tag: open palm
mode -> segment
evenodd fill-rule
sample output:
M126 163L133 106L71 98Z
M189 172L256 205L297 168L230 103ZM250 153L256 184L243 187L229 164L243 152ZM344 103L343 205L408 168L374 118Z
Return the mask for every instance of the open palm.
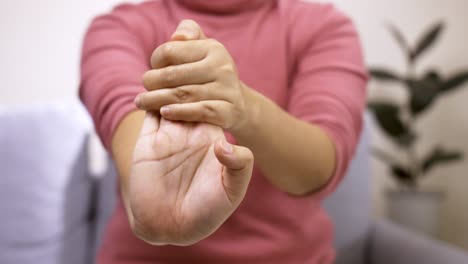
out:
M237 146L232 146L232 152L224 150L223 145L227 145L222 129L213 125L201 123L188 123L174 122L159 118L153 114L147 113L140 136L135 147L134 157L129 185L129 201L134 224L137 228L140 237L151 244L176 244L181 245L192 244L210 235L230 216L240 203L244 196L250 179L253 160L252 154L248 149Z

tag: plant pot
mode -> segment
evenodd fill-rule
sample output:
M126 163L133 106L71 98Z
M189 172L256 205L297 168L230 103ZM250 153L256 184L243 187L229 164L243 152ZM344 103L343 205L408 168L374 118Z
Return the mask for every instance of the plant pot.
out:
M444 196L442 192L438 191L401 190L397 191L386 191L387 201L387 214L391 221L413 230L436 238L439 234L439 221L442 203Z

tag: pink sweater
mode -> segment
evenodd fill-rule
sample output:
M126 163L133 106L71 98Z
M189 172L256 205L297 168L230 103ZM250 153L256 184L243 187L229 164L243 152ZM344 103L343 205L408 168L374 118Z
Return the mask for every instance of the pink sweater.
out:
M330 5L293 0L157 0L135 5L121 5L111 13L96 18L92 23L86 36L83 49L80 96L93 117L96 127L105 146L109 148L114 130L123 117L136 108L133 103L135 95L144 91L141 78L143 73L149 69L149 61L152 51L170 38L180 20L190 18L199 22L207 35L220 41L227 47L237 64L241 80L274 101L293 116L320 126L325 130L336 145L337 164L333 178L320 192L304 197L294 197L276 189L263 177L261 171L255 169L246 197L234 214L210 237L192 246L186 247L165 246L157 247L146 244L132 235L121 201L109 224L99 258L100 264L175 263L256 263L260 264L313 263L332 263L334 258L332 224L320 204L321 200L333 191L345 173L349 162L353 155L361 129L367 78L357 33L350 20ZM310 151L320 156L320 150Z

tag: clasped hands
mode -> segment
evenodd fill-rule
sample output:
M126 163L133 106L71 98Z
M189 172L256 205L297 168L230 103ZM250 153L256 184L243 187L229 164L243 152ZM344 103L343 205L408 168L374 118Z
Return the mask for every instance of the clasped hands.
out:
M152 69L144 74L143 81L145 87L148 91L136 97L135 102L139 108L147 111L142 130L135 147L127 195L127 211L132 229L135 235L148 243L156 245L190 245L205 238L217 230L239 205L244 198L251 176L253 164L253 153L245 147L232 145L226 141L223 129L235 134L240 133L248 127L250 118L248 97L249 89L239 79L234 61L224 46L215 40L206 38L198 24L190 20L184 20L179 25L171 40L157 48L152 55L151 60Z
M246 94L249 89L239 80L235 63L226 48L219 42L213 39L207 39L198 24L190 20L183 20L173 35L172 40L158 47L152 55L151 62L152 70L145 73L143 77L144 86L149 91L137 96L135 102L139 108L149 111L158 111L166 120L210 123L234 133L244 129L249 119Z

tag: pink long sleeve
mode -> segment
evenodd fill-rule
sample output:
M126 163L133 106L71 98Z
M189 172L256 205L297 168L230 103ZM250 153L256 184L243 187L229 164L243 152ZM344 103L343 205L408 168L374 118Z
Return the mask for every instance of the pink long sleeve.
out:
M190 18L196 20L202 27L207 36L218 40L225 45L236 63L241 80L275 102L292 115L323 128L335 145L337 161L334 175L328 184L318 193L303 197L293 197L275 188L268 182L259 169L255 169L244 201L231 217L210 237L190 247L151 246L137 239L131 232L122 201L120 201L110 222L98 260L99 264L140 264L146 262L167 264L180 263L218 263L231 264L242 263L275 264L332 263L334 258L332 223L321 206L322 199L333 192L345 174L354 153L361 130L367 77L358 36L351 21L330 5L296 0L224 0L216 4L211 0L153 0L134 5L122 5L109 14L96 18L91 25L85 39L83 50L80 96L92 116L99 134L106 147L110 148L113 133L121 119L129 112L135 110L133 102L135 96L144 90L141 83L142 74L149 69L149 60L153 50L168 39L180 20ZM320 155L320 150L315 150L315 155Z
M364 66L363 57L357 32L349 19L330 5L325 5L317 14L322 22L319 28L308 27L315 30L315 34L305 35L292 39L296 42L291 45L297 46L295 57L299 58L297 62L292 84L288 106L288 112L301 119L318 125L327 132L335 145L337 162L334 175L326 187L316 194L322 198L333 191L343 177L352 158L361 132L366 93L367 74ZM298 15L292 28L299 29L306 28L310 22L309 17ZM294 34L302 34L303 31L292 33Z
M98 17L93 21L86 35L82 52L80 97L91 114L97 131L106 149L110 148L113 133L120 120L131 111L136 109L133 102L136 95L144 91L141 80L142 76L149 68L149 59L153 49L155 33L142 12L136 10L129 5L118 6L111 14Z

